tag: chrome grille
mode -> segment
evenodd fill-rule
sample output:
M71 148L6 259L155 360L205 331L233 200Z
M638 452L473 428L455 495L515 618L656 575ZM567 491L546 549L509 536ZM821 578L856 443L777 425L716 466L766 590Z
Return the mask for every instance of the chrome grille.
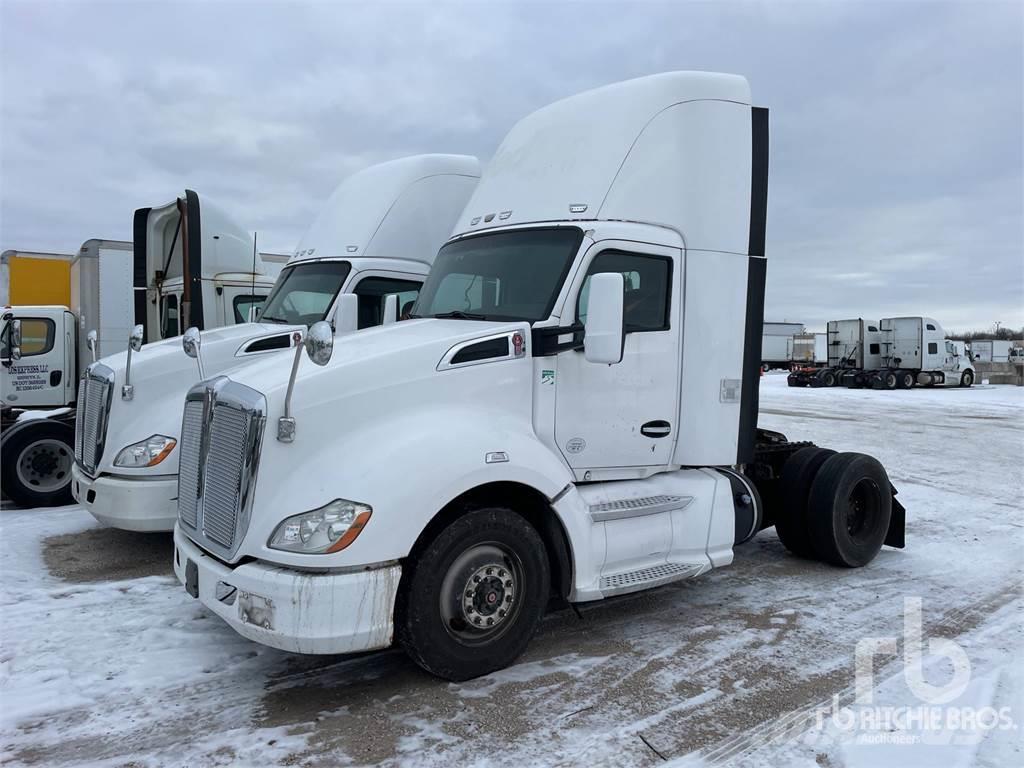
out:
M195 400L190 400L185 403L179 459L179 476L178 505L180 518L193 529L197 526L201 447L203 428L203 402Z
M179 520L196 542L221 557L229 558L234 554L247 529L265 418L265 400L260 393L221 376L196 386L187 395L182 424L179 466Z
M114 371L101 363L93 363L87 369L79 385L77 404L75 446L75 457L80 466L89 474L93 474L102 457L114 381Z
M207 460L203 510L203 530L208 538L225 547L232 547L237 521L242 472L246 450L246 437L249 431L250 413L217 402L214 407Z

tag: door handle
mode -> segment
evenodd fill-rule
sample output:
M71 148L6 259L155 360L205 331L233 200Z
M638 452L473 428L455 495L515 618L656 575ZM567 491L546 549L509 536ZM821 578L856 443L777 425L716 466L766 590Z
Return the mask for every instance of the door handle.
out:
M669 435L671 431L671 427L668 421L660 420L653 420L642 425L640 430L642 435L652 438L661 438Z

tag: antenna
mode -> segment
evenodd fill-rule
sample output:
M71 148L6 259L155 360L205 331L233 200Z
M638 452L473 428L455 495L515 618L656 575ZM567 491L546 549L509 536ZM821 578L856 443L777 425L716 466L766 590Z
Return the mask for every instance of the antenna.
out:
M254 231L252 268L251 273L251 290L250 307L255 303L255 271L257 255L257 245L258 231ZM251 312L246 319L248 322Z

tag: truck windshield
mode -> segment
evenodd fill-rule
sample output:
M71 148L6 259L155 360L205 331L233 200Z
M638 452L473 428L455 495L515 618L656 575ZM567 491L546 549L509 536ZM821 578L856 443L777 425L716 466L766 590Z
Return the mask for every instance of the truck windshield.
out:
M480 320L514 321L519 320L534 322L548 317L582 240L582 230L572 227L508 231L479 235L452 242L441 249L425 282L413 313L414 317L447 317Z
M350 263L343 261L326 261L301 263L283 269L266 301L259 320L274 323L310 325L324 319L351 268Z

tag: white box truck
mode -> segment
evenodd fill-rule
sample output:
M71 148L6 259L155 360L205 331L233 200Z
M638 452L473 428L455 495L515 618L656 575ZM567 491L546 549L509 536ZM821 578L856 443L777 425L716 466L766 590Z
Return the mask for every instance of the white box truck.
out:
M314 323L304 341L309 361L270 356L196 384L187 394L182 421L174 568L186 591L244 636L270 646L301 653L351 653L399 644L425 669L446 679L467 679L508 665L525 649L552 595L573 602L592 601L695 577L733 561L735 547L773 521L793 551L850 568L867 564L885 542L903 546L903 512L881 464L864 454L825 451L757 428L768 159L767 110L753 107L743 77L705 73L667 73L600 88L548 106L520 121L503 141L424 283L410 320L348 336L336 344L329 324Z
M243 320L249 307L260 305L273 284L254 249L252 237L211 201L188 190L168 205L135 211L134 243L93 239L84 243L70 268L70 305L4 307L0 329L0 396L2 403L3 492L22 507L50 506L72 502L71 472L74 459L76 407L96 406L99 392L84 390L89 402L83 402L78 387L80 374L95 359L120 353L125 360L146 340L179 334L186 315L209 329ZM130 397L131 385L126 379L124 392ZM145 337L146 326L156 329Z
M1013 342L1009 340L1002 340L989 339L985 340L972 340L970 343L970 349L973 356L974 360L985 362L1006 362L1010 361L1010 353L1014 346Z
M379 164L348 177L334 192L286 265L258 321L202 332L190 329L181 340L202 365L186 356L178 340L148 345L130 361L125 354L107 358L88 368L84 390L91 396L82 400L79 422L82 428L73 471L73 495L96 519L110 526L137 531L171 531L175 523L182 410L185 394L195 382L257 358L262 359L295 347L310 323L329 318L340 335L390 322L408 313L438 249L448 237L480 176L477 158L458 155L421 155ZM121 397L122 386L131 375L133 397Z

